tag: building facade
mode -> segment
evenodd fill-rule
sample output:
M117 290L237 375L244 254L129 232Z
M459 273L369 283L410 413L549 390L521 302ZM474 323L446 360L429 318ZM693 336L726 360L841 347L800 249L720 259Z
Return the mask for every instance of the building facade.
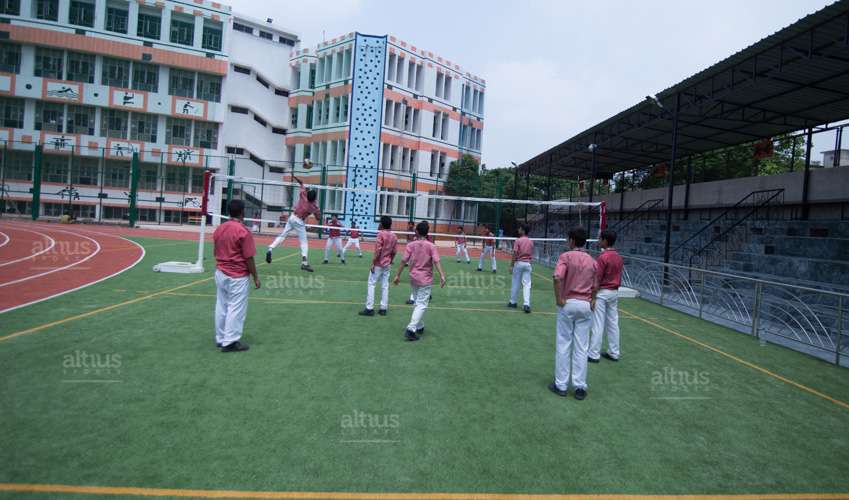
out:
M226 169L229 157L250 154L274 157L283 153L285 129L275 126L271 115L288 116L288 66L256 55L274 53L279 60L286 61L298 43L298 37L269 23L235 17L228 6L206 0L181 1L109 0L5 0L0 3L0 136L2 143L2 197L4 212L32 214L34 165L39 163L41 183L39 207L42 216L57 216L70 209L78 218L97 220L126 220L128 215L133 153L138 153L137 202L139 221L187 223L197 221L204 168ZM34 161L37 145L42 151L40 162ZM235 96L251 96L249 101Z
M356 222L359 227L376 228L376 215L390 215L400 222L406 219L430 219L441 229L456 223L475 223L475 207L439 200L417 205L410 198L399 194L414 192L443 193L450 163L466 153L480 161L486 82L447 59L393 36L373 36L356 33L349 33L320 44L317 48L298 50L290 61L292 93L289 98L290 128L286 141L288 159L298 170L306 158L314 164L310 178L333 186L382 190L378 197L352 192L328 193L324 201L325 211L339 214L345 223ZM316 166L321 168L323 179L319 179Z

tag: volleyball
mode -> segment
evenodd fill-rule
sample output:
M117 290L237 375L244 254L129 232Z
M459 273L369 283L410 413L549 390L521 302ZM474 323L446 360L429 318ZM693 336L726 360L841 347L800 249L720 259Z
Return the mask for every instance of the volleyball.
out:
M303 162L303 168L306 169L311 169L313 165L311 160L309 158L305 158Z

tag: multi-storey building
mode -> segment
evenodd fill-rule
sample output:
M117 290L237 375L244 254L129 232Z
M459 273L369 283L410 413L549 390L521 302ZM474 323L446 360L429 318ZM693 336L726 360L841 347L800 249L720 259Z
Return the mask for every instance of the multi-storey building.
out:
M40 213L47 216L61 215L70 199L76 216L96 220L126 220L130 187L130 161L135 151L139 157L138 196L139 220L157 222L183 222L196 219L203 168L226 169L228 156L279 157L283 154L285 129L275 119L288 115L288 59L298 43L298 36L267 23L232 15L230 7L208 0L1 0L0 7L0 139L2 143L2 194L6 212L31 213L35 146L42 147Z
M323 167L326 184L356 188L378 189L385 192L377 197L352 192L328 194L325 204L326 211L340 213L346 222L356 221L360 227L375 228L377 215L387 214L399 218L430 219L439 224L475 221L475 207L436 200L414 206L411 198L398 195L410 191L443 193L449 163L466 153L480 160L484 111L485 81L445 58L392 36L373 36L350 33L320 44L317 48L298 50L291 61L290 128L286 141L288 160L297 167L308 157L313 163L313 179L317 167Z

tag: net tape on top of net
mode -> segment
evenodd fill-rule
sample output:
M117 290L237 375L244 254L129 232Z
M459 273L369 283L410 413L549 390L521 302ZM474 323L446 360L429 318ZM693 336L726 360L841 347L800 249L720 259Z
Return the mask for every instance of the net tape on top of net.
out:
M492 240L515 241L518 237L474 235L470 234L444 233L439 233L429 232L428 236L451 238L455 239L461 237L466 239L483 240ZM305 228L313 228L325 230L338 230L342 233L348 234L352 231L357 231L363 234L375 235L378 231L373 229L353 228L342 226L333 226L317 224L308 224L304 223ZM567 238L539 238L529 237L529 240L543 242L564 242ZM244 217L243 220L247 222L269 223L280 224L280 221ZM210 212L208 215L214 218L232 220L229 216ZM410 231L391 230L395 234L410 235L414 235L417 233ZM597 241L597 239L586 239L592 242Z
M455 201L465 201L483 203L520 204L524 205L572 207L601 207L604 202L578 202L510 199L502 198L485 198L443 195L418 192L410 192L396 191L390 192L365 188L353 188L304 183L302 186L308 189L361 193L377 195L389 195L403 197L433 199ZM273 185L287 187L300 187L299 182L285 181L279 181L221 174L211 174L215 178L229 181L256 184Z

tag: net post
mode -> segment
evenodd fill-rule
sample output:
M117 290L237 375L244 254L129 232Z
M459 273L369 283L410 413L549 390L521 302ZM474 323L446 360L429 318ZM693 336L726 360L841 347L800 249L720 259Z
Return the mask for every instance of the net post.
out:
M40 196L42 176L42 145L35 145L35 148L33 162L33 182L32 191L31 214L32 221L38 220L40 213Z
M412 200L411 207L409 215L409 222L414 222L416 208L416 204L417 198L413 196ZM417 170L414 169L412 177L412 191L414 194L417 193Z
M129 227L134 228L137 220L137 195L139 171L139 157L138 152L133 152L131 163L131 179L129 199Z
M498 234L498 230L501 229L501 225L502 205L500 202L496 202L495 225L495 234ZM503 195L503 178L499 175L497 176L496 193L496 198L501 199ZM500 240L496 240L496 249L500 244Z
M209 190L211 178L211 171L205 169L203 177L203 189L201 205L201 211L200 232L198 246L198 254L196 264L196 266L202 268L203 264L206 221L208 212L208 206Z
M232 199L233 193L233 182L232 178L228 178L227 187L227 196L226 201L223 212L229 216L229 206ZM234 176L235 172L235 160L231 157L228 164L228 176Z

